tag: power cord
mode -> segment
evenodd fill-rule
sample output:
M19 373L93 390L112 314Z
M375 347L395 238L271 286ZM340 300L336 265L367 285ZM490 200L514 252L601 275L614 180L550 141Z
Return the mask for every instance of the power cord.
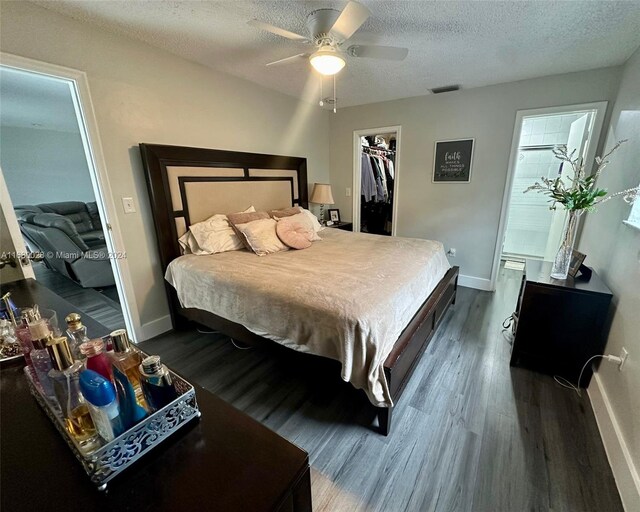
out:
M622 360L620 357L609 355L603 354L595 355L589 358L583 366L580 373L578 378L577 385L575 385L563 377L554 375L554 380L560 385L566 388L571 389L575 391L580 398L581 396L581 390L580 385L584 371L589 363L593 360L597 358L602 358L608 361L616 363L619 365L622 364Z
M237 345L233 339L231 338L229 338L231 342L234 347L240 350L248 350L252 348L251 346L242 347L242 346Z
M511 346L514 340L517 327L518 317L517 312L514 312L508 317L503 321L502 326L503 327L502 332L503 336Z
M250 346L243 347L238 345L237 345L233 339L233 338L229 337L229 339L234 347L240 350L247 350L253 347ZM218 331L205 331L198 329L197 328L197 332L203 334L220 334L220 332Z

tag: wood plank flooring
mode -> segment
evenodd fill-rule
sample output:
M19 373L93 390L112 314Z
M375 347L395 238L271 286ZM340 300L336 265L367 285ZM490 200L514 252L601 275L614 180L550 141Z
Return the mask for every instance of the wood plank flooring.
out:
M85 314L112 330L124 328L125 324L120 304L111 297L117 297L115 286L107 288L106 293L101 293L95 289L89 288L84 288L74 281L59 273L52 270L41 264L34 264L33 268L36 276L36 280L78 308L77 312ZM60 326L64 332L64 318L58 318Z
M559 386L549 377L509 367L510 344L500 324L514 309L521 276L519 271L502 269L497 293L460 288L457 299L434 338L395 409L393 432L386 438L374 431L375 412L363 393L340 380L338 363L280 348L238 350L224 336L193 331L169 333L143 344L144 350L161 355L165 363L242 410L309 452L312 469L312 488L315 511L429 511L518 512L522 511L615 512L623 510L587 396L580 396Z

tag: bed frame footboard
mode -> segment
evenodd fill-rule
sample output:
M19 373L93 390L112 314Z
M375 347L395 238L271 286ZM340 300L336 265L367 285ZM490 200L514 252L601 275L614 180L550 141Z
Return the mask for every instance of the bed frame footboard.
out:
M402 333L384 364L384 369L393 402L396 404L415 368L421 356L426 349L449 306L455 303L459 272L459 267L455 266L449 270ZM378 408L379 427L382 434L388 435L391 429L391 421L393 408Z

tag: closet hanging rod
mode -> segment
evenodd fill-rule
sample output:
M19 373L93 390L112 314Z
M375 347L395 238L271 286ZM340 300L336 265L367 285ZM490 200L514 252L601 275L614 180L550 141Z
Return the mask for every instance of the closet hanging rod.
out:
M374 151L390 153L395 153L395 150L388 149L382 148L377 148L363 145L362 148L363 150L370 151Z

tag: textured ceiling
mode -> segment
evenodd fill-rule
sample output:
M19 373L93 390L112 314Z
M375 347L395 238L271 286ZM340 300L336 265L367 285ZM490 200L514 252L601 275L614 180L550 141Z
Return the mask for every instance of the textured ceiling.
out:
M341 106L369 103L426 94L430 88L459 83L465 88L622 64L640 44L640 1L520 1L502 2L480 1L364 1L373 15L349 41L356 43L402 46L409 48L409 55L404 62L389 62L350 58L345 69L338 76L338 101ZM314 9L328 7L342 9L346 1L219 1L207 2L185 1L73 1L35 2L49 9L117 31L215 69L221 70L293 96L302 97L311 90L316 94L319 81L317 76L310 82L310 66L305 60L266 69L265 63L305 51L308 47L250 27L245 22L254 18L306 35L305 22L307 14Z
M6 126L22 127L70 132L75 132L79 131L69 83L65 81L31 73L0 67L0 125Z

